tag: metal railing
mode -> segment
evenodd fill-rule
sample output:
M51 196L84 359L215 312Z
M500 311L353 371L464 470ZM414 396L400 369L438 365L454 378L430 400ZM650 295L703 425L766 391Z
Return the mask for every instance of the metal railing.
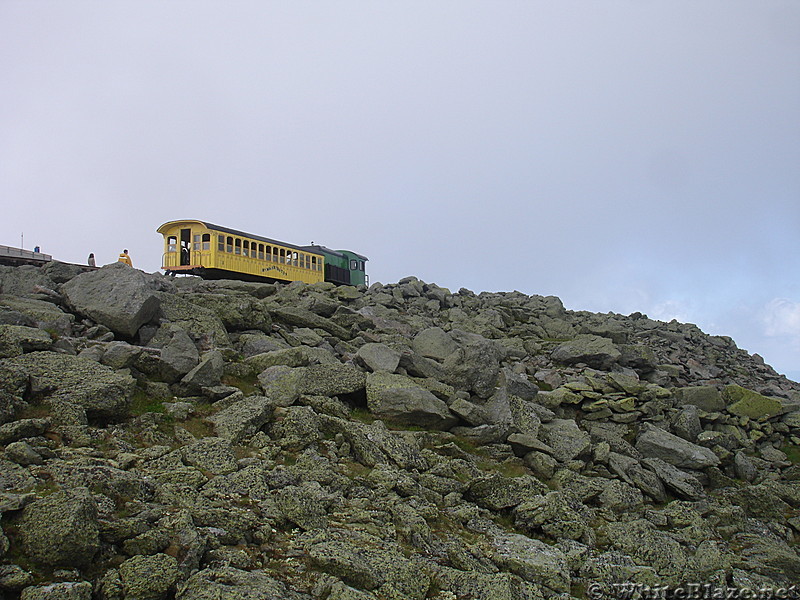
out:
M0 245L0 256L16 258L21 258L46 262L52 261L52 256L50 255L41 253L3 245Z
M177 251L164 252L162 255L162 269L170 269L184 267L190 267L207 266L210 262L210 253L209 249L204 251L196 250L190 252L189 264L185 265L181 264L181 254Z

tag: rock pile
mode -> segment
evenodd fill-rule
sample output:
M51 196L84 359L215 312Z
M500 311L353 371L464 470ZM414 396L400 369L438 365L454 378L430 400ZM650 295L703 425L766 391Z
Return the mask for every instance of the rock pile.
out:
M0 598L38 599L160 600L164 599L355 600L524 600L561 598L614 597L618 585L675 586L689 583L776 589L800 582L800 466L800 388L725 337L706 335L693 325L629 316L567 311L556 297L449 290L408 277L395 284L362 288L165 278L115 264L83 275L57 262L43 267L0 268Z

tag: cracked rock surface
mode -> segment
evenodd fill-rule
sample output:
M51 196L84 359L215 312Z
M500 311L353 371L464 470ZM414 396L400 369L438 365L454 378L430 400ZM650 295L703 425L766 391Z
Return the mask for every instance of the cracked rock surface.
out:
M112 265L84 274L53 262L46 267L0 267L0 528L0 599L189 600L199 599L262 600L524 600L586 598L588 585L611 597L620 584L677 585L694 582L776 589L800 582L800 384L788 380L726 337L709 336L693 325L654 321L638 313L629 316L565 310L558 297L450 290L409 277L395 283L343 289L329 284L272 284L162 277Z

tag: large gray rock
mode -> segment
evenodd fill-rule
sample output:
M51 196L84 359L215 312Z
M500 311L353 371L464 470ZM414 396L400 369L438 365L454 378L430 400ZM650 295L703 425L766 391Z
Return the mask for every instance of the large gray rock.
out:
M283 583L269 576L264 571L246 571L230 567L223 567L215 569L208 568L195 573L180 587L176 596L176 600L311 600L311 596L291 590Z
M449 334L439 327L432 327L421 331L414 337L412 344L412 349L418 354L424 357L434 359L441 362L445 360L458 349L458 345Z
M278 406L289 406L297 400L302 392L302 384L305 372L303 367L294 368L284 365L276 365L265 368L258 376L258 380L261 388L266 396L272 400Z
M20 355L26 352L49 349L52 345L53 341L51 337L47 332L40 329L22 326L10 325L0 325L0 358L3 358Z
M0 445L7 445L21 439L31 437L42 435L50 425L50 420L45 418L36 418L34 419L21 419L0 425Z
M276 440L284 449L291 451L298 451L318 442L321 438L321 434L319 430L319 423L316 413L309 406L293 406L276 410L276 422L271 425L268 431L271 438Z
M220 346L228 346L230 342L227 332L220 318L212 311L204 307L195 304L186 298L173 293L158 292L157 296L159 300L161 314L166 321L185 330L194 340L202 340L205 347Z
M691 386L673 389L674 394L681 405L692 405L706 412L717 412L724 409L725 403L718 389L713 386L708 385L704 386Z
M178 579L177 560L171 556L161 553L150 556L137 555L130 558L122 563L119 568L120 577L126 598L135 598L139 600L161 600L165 598Z
M152 496L152 482L148 481L129 471L125 471L108 464L103 464L98 461L93 464L85 464L63 461L51 461L48 468L54 483L65 489L83 487L117 500L121 499L132 500L149 500Z
M15 296L6 293L0 295L0 323L36 327L63 335L72 335L72 326L75 321L75 316L70 313L66 313L53 303L31 298Z
M92 584L86 581L79 582L60 582L37 586L30 586L23 589L20 598L22 600L91 600L92 594Z
M455 593L457 598L472 598L484 600L529 600L541 597L540 593L535 593L530 588L527 582L515 575L508 572L490 573L483 573L479 571L467 571L446 567L439 567L435 575L435 582L440 588Z
M770 581L778 582L784 587L795 586L800 579L800 559L795 548L786 541L773 534L753 533L738 534L733 540L737 547L737 559L735 564L750 574L757 574L768 577Z
M117 370L131 367L139 359L143 352L142 348L138 346L129 344L123 341L113 341L107 345L100 359L100 363Z
M41 272L57 284L63 284L84 272L84 268L78 265L60 262L54 260L44 265L41 269Z
M499 383L505 390L508 395L515 396L525 401L534 400L538 393L538 387L533 383L529 379L526 375L514 372L506 368L501 371Z
M401 553L400 549L378 538L364 534L341 532L341 536L310 545L307 554L313 566L323 571L341 578L345 583L361 589L374 590L410 600L421 600L425 597L430 585L429 575Z
M667 498L665 489L662 481L655 472L645 469L640 463L638 459L615 452L609 452L608 465L611 471L617 474L630 484L634 485L657 502L663 502ZM657 461L670 469L682 473L676 468L658 459L647 459Z
M191 302L212 312L221 320L227 331L260 330L267 333L271 333L272 320L266 306L260 301L249 294L235 293L227 293L225 294L192 294L189 298Z
M36 395L45 395L52 403L64 402L82 407L89 418L104 421L118 420L123 417L130 403L136 382L129 374L115 371L92 360L63 354L48 352L33 352L0 361L0 387L20 396L27 392Z
M224 372L224 359L221 353L217 350L213 350L204 354L197 365L182 378L181 383L186 386L191 390L198 391L205 387L212 387L220 384L221 378Z
M763 417L770 417L783 413L783 406L779 399L762 395L754 391L738 385L727 385L722 392L722 396L727 406L727 410L734 415L748 417L756 419Z
M304 346L295 347L272 351L267 352L251 356L246 359L246 363L250 365L259 372L273 366L279 366L298 367L319 364L335 364L339 363L335 356L329 351L324 348L315 348Z
M224 475L237 471L238 465L229 440L221 438L205 437L192 444L181 449L183 461L204 471L208 471L216 475Z
M532 476L514 477L506 477L498 474L488 476L475 479L469 485L467 497L480 506L493 511L499 511L514 507L538 495L546 493L547 487Z
M239 336L238 342L241 353L247 358L259 354L287 348L287 344L282 340L271 337L261 332L257 333L253 332L244 333Z
M321 329L342 340L348 340L353 337L348 329L337 324L330 319L321 316L298 306L283 306L281 307L273 308L269 311L275 321L286 323L301 327L306 327L312 329Z
M71 490L55 492L28 505L23 511L20 529L23 550L26 556L36 562L49 567L57 566L82 568L90 565L99 548L99 530L97 506L90 493L85 487Z
M262 299L272 295L276 292L276 284L257 282L251 282L227 279L213 280L194 280L185 280L188 289L202 293L233 293L250 295L256 298Z
M566 557L559 549L543 542L520 534L510 533L501 533L492 537L492 544L494 551L493 560L498 566L519 576L523 579L543 586L554 592L568 592L570 588L570 581L569 568Z
M173 324L164 324L156 335L156 343L151 345L161 348L160 361L158 365L158 374L162 380L171 383L175 383L197 366L200 360L200 355L194 342L185 330Z
M311 395L333 396L351 394L364 389L366 384L366 377L364 373L351 365L334 363L328 364L312 365L304 368L300 388L301 393Z
M317 481L305 481L296 486L294 485L287 486L275 492L275 501L285 518L305 530L327 527L327 512L332 499Z
M678 436L692 443L696 442L698 436L702 430L702 426L699 416L698 407L691 405L685 405L675 417L673 421L673 429Z
M237 444L256 433L271 419L274 408L273 402L268 398L261 396L250 396L233 404L208 418L213 425L217 436L227 439L233 444Z
M610 480L605 483L605 488L599 495L597 499L600 505L617 513L635 513L642 506L644 499L641 491L636 487L623 481L617 480Z
M617 346L621 353L618 363L623 366L632 368L641 372L649 372L654 370L657 365L657 359L655 354L650 347L640 344L621 344Z
M668 488L680 497L692 500L697 500L705 496L705 492L702 485L697 478L658 458L646 458L641 462L656 475L664 484Z
M607 532L608 538L612 545L638 562L653 567L664 579L663 584L675 584L679 582L687 562L687 558L679 543L666 533L659 531L647 520L640 519L635 521L611 523L607 526Z
M449 403L450 410L472 426L477 426L490 423L490 417L488 412L483 407L458 396Z
M610 339L592 335L579 335L575 339L562 343L553 350L551 357L554 361L567 365L579 363L583 363L595 368L608 371L622 356L621 352Z
M787 425L792 428L796 429L800 429L800 411L794 410L782 416L782 421Z
M711 450L697 445L645 422L637 439L635 447L644 457L659 458L672 465L680 468L699 469L720 465L720 460Z
M404 376L380 372L367 375L366 388L368 407L376 417L404 424L421 426L436 429L447 429L457 423L457 418L451 413L446 404L432 393L416 384L412 379Z
M575 421L570 419L555 419L541 425L540 434L544 442L552 449L554 458L561 462L566 462L586 454L591 446L591 438L588 433L580 429Z
M537 407L534 403L516 396L509 396L509 405L511 416L511 422L512 430L518 433L535 437L538 435L541 425L541 421Z
M351 394L363 390L366 384L366 374L351 365L335 362L294 368L284 365L269 366L258 375L258 379L264 394L280 406L289 406L302 395L335 396Z
M24 296L34 294L34 289L39 286L53 290L56 286L56 282L48 276L46 272L41 268L30 265L25 265L17 267L5 266L0 266L0 289L6 294L17 296Z
M370 467L392 461L401 468L408 470L415 469L422 471L429 469L427 461L421 456L419 448L413 445L399 433L390 431L383 422L379 421L368 424L331 417L326 419L326 427L342 435L350 446L353 454L357 461Z
M450 334L460 347L445 359L443 366L444 371L442 380L458 390L473 392L481 398L488 398L494 393L500 371L500 360L503 355L497 344L479 335L453 329Z
M527 499L516 507L513 512L516 526L521 527L528 531L537 533L541 531L555 539L580 539L589 527L585 519L574 509L570 505L569 499L560 491L553 491L542 496L537 496Z
M372 371L382 371L393 372L397 369L401 357L401 353L382 343L366 343L358 349L357 355L363 364Z
M113 263L93 272L84 273L72 279L62 286L62 291L66 300L74 310L109 328L113 332L127 338L133 338L141 326L150 321L157 315L160 305L153 277L121 263Z

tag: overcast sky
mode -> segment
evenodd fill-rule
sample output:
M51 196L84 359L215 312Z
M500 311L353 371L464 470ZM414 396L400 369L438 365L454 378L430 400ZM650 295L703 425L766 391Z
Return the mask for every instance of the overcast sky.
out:
M163 244L155 229L166 220L194 218L294 243L314 242L367 255L371 280L392 283L409 274L446 287L559 296L569 309L628 314L637 310L657 319L693 322L709 333L728 335L782 372L800 380L800 4L795 0L402 1L92 1L0 0L0 245L34 247L65 261L84 262L91 251L105 264L127 247L137 268L158 271Z

